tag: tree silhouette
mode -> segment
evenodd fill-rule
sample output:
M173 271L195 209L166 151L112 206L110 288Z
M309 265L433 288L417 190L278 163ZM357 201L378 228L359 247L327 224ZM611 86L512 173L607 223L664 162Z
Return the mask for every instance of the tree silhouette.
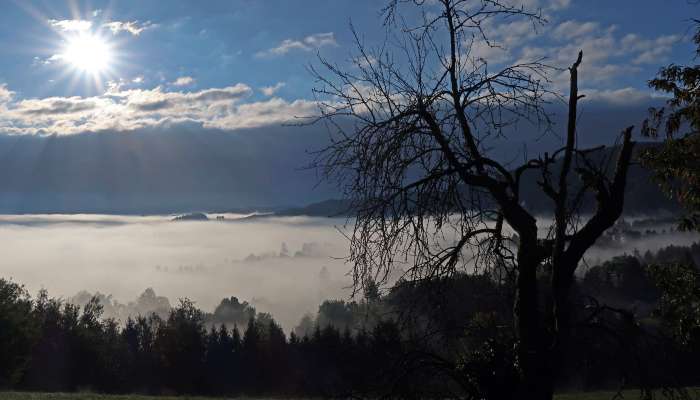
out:
M332 144L319 152L316 164L327 178L340 180L357 213L350 237L350 257L356 290L361 290L366 282L385 282L398 269L407 281L428 281L479 268L493 271L505 269L514 280L514 316L520 384L514 389L525 399L552 399L553 386L570 332L570 293L576 270L584 254L622 213L626 179L633 147L631 126L623 131L614 159L602 156L601 148L585 149L578 148L577 109L581 96L578 91L578 69L583 60L582 52L568 70L571 75L564 146L530 159L518 166L501 162L491 153L492 138L513 135L513 125L532 121L545 130L550 126L545 104L556 96L547 89L547 67L540 59L497 68L475 52L480 42L492 47L487 28L505 20L524 19L535 25L544 22L540 14L496 0L439 0L435 2L392 0L384 10L386 26L393 38L377 49L367 48L355 32L358 53L350 71L322 59L323 70L311 68L319 84L315 91L321 102L319 119L330 126ZM548 197L554 221L543 234L538 228L548 225L546 220L539 220L520 202L520 183L525 175L537 175L539 187ZM597 206L590 218L581 218L580 207L584 195L593 194ZM418 7L422 18L419 24L410 25L402 14L405 7Z
M666 107L650 109L651 118L644 124L643 133L653 137L664 135L665 139L663 146L645 151L642 158L643 162L655 172L656 181L672 197L680 201L685 207L687 212L681 222L681 227L685 229L700 229L700 106L698 100L700 96L700 65L683 66L672 64L661 69L656 77L648 82L651 88L671 96L666 102ZM696 46L695 57L700 56L700 20L693 20L696 25L696 32L692 39Z
M499 327L513 318L496 300L500 284L482 275L461 274L444 281L441 290L447 301L432 303L435 287L407 281L395 287L378 300L385 309L394 309L393 316L402 316L401 308L410 307L419 326L410 326L388 314L371 325L341 330L331 324L315 327L309 336L286 338L278 324L263 314L262 320L250 319L243 339L235 326L232 332L222 325L205 331L201 312L189 301L182 302L165 321L155 315L127 320L122 327L113 320L98 319L100 307L93 301L81 308L48 297L45 291L33 301L18 285L0 280L1 331L16 335L0 334L0 347L8 357L0 364L2 376L11 376L14 382L4 381L2 388L32 391L67 391L86 390L111 393L166 393L231 396L260 395L292 397L378 397L423 398L427 397L510 398L519 381L518 358L508 331ZM638 322L634 317L635 310L605 306L590 311L588 304L574 303L572 314L591 320L589 325L578 325L571 339L574 343L565 364L560 365L567 377L587 389L603 389L624 375L632 385L661 385L670 382L695 387L700 381L695 364L700 352L697 324L698 275L694 265L652 269L652 279L661 289L653 300L643 279L646 268L637 258L624 257L591 269L575 288L579 295L621 284L625 289L614 293L628 297L627 305L645 301L656 304L656 313L642 315L648 322ZM700 249L697 245L686 248L670 247L644 258L656 263L659 257L682 257L688 250L696 257ZM444 340L421 341L421 336L434 327L436 321L445 335ZM647 335L643 329L650 322L669 337ZM404 305L411 297L421 302ZM613 274L616 279L599 278ZM607 329L613 334L600 334Z

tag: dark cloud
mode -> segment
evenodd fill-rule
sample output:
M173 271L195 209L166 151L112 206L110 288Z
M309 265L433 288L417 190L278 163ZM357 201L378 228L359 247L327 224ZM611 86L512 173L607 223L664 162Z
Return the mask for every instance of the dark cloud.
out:
M241 85L242 86L233 87L225 89L208 89L197 93L193 98L198 101L210 102L232 100L236 100L250 95L252 91L249 87Z
M75 98L61 98L53 99L49 98L49 99L27 101L21 103L24 107L19 111L23 114L32 115L55 115L76 113L95 109L98 105L92 101Z
M156 111L172 107L171 101L167 99L163 99L161 100L151 101L139 103L133 103L129 105L137 110L142 111Z
M200 210L228 210L243 207L268 207L296 205L343 196L333 184L319 184L317 171L305 168L313 159L313 151L323 148L328 139L328 133L323 125L297 127L291 126L273 126L229 131L204 127L198 122L178 122L127 131L110 130L70 135L0 135L0 212L70 212L155 213ZM592 99L581 104L579 126L579 145L583 147L614 143L623 127L640 124L646 116L646 109L655 99L631 101L629 105L617 100L612 102L591 95ZM562 106L552 105L554 126L548 133L543 127L521 123L507 133L507 138L495 138L490 143L492 157L515 163L522 161L524 150L530 158L560 146L564 133L566 109ZM626 94L620 91L619 98L624 99Z
M156 127L127 132L109 131L60 136L0 135L0 212L75 212L150 213L216 209L220 210L257 206L293 205L338 196L331 187L324 186L314 188L317 182L315 171L303 169L311 161L308 152L317 148L326 138L326 130L322 126L308 128L278 127L239 130L232 132L204 128L195 123Z

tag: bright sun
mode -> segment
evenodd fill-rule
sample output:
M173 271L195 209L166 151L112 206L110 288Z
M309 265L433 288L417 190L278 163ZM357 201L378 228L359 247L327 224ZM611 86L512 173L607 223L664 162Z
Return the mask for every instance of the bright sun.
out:
M108 70L112 61L112 50L108 42L99 36L89 33L83 33L73 37L67 38L65 47L61 56L63 60L76 69L82 72L94 75L97 75Z

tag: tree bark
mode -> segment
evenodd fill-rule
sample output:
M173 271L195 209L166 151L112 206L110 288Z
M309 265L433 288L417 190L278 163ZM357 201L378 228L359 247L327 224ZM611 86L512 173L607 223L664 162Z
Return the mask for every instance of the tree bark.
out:
M517 281L517 290L514 310L518 343L518 360L521 377L521 386L515 394L521 399L551 400L553 393L553 388L549 364L550 353L545 340L539 301L539 291L537 279L537 269L541 261L538 253L537 232L536 227L531 232L520 232L520 242L518 250L518 261L519 269Z

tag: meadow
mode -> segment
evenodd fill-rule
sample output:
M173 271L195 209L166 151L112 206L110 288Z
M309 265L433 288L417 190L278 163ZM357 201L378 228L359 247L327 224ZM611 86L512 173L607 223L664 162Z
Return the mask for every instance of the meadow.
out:
M23 392L0 392L0 399L7 400L120 400L210 400L229 399L225 398L190 396L156 396L134 395L112 395L89 393L45 393ZM626 390L619 393L611 391L582 392L557 394L553 397L557 400L598 400L627 399L629 400L640 399L640 392L637 390ZM660 392L654 392L654 398L659 400L684 399L683 397L668 395ZM696 388L686 389L690 399L700 399L700 389Z

